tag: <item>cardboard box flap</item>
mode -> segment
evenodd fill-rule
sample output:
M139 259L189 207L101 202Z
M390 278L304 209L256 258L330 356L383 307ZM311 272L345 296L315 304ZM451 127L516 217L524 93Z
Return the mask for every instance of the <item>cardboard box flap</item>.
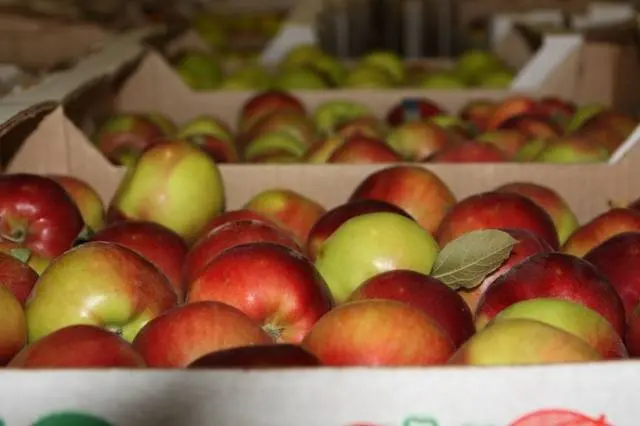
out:
M34 105L14 115L7 118L0 127L0 160L3 170L14 157L25 139L34 132L37 127L45 117L58 107L56 102L45 102L43 103Z

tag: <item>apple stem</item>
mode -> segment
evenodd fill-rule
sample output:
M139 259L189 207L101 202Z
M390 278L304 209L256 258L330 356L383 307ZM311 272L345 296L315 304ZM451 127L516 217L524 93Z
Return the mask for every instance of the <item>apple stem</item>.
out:
M272 337L274 341L279 342L281 341L281 337L284 330L284 328L271 324L265 324L263 328L263 330L267 333Z

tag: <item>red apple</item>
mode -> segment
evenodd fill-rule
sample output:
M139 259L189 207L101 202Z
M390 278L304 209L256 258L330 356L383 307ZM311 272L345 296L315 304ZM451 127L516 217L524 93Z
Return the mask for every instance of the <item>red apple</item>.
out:
M345 140L343 144L334 151L328 159L328 163L370 164L377 163L392 163L402 161L398 153L397 153L382 140L357 135Z
M602 126L607 127L615 131L621 141L623 141L631 135L638 125L638 120L629 115L617 111L605 110L596 114L587 120L582 126L588 129L594 128L598 126Z
M479 133L486 131L490 120L498 106L496 102L491 100L481 99L479 100L474 100L470 102L460 111L459 115L462 119L471 123Z
M285 92L274 90L261 92L249 99L243 106L240 113L240 117L238 125L238 130L242 133L246 132L252 125L267 115L287 111L296 112L301 115L306 115L306 110L302 103L294 96Z
M546 116L550 118L557 124L564 128L575 113L577 108L573 102L551 96L547 96L540 99L538 102L540 108Z
M503 129L489 132L480 135L475 139L479 142L489 144L501 150L509 160L514 159L515 155L528 143L528 138L521 133L515 130Z
M587 252L601 244L610 238L625 232L640 232L640 212L627 208L613 208L590 221L579 228L571 235L563 246L562 251L569 254L580 257L584 256Z
M401 155L404 160L409 161L422 161L436 153L444 149L452 143L454 139L448 131L434 123L423 121L412 121L401 125L395 129L388 135L387 140L388 145Z
M293 234L302 244L306 243L308 234L311 228L315 223L326 211L319 203L294 191L285 189L269 189L261 192L253 197L245 204L244 208L254 211L265 216Z
M0 287L6 287L17 299L21 305L24 305L32 290L35 283L39 276L25 261L28 261L28 249L13 249L11 254L0 252Z
M427 160L431 162L442 163L486 163L503 162L507 161L507 155L501 150L492 145L472 140L468 140L448 147L438 152Z
M616 151L625 140L614 128L600 121L593 121L582 126L570 134L569 141L581 141L580 145L588 146L588 144L606 149L607 153L610 155Z
M193 282L189 284L188 303L207 300L218 301L236 307L258 323L278 342L299 343L320 317L332 308L333 302L330 292L324 280L309 260L297 252L279 244L260 242L241 245L224 251L208 263Z
M0 366L6 365L25 345L27 341L27 323L23 309L20 303L17 299L7 288L0 286L0 312L2 312L2 321L0 321Z
M97 191L84 181L75 177L63 175L48 175L48 177L54 180L62 186L75 203L79 210L86 226L88 226L91 230L96 231L100 229L104 226L105 214L105 208L102 200Z
M444 218L437 231L436 235L441 248L460 236L473 230L497 228L514 228L528 230L542 238L556 250L559 246L557 233L551 217L539 206L528 198L517 194L500 192L487 192L468 197L455 205Z
M625 338L625 342L630 356L634 358L640 357L640 304L630 313L628 321L628 326Z
M507 98L497 105L491 116L487 121L485 130L497 130L507 121L513 117L515 117L526 114L535 114L539 112L539 105L536 101L525 95L514 95Z
M307 254L313 261L321 249L322 245L327 238L346 221L354 217L364 214L378 212L389 212L399 214L411 219L411 217L405 211L394 205L384 201L369 199L364 199L348 202L328 211L318 219L310 231L307 243Z
M244 346L274 343L267 333L262 330L260 326L240 311L233 307L223 303L215 302L200 302L186 304L167 311L150 322L141 330L133 343L134 348L140 353L149 367L162 368L183 368L202 357L215 351Z
M434 233L446 213L456 202L454 195L444 182L432 172L422 167L414 166L399 165L390 167L374 172L362 181L352 194L349 201L369 199L384 201L394 205L405 211L430 233Z
M520 133L528 139L552 139L560 137L562 134L562 129L549 118L544 115L524 114L525 115L514 116L502 122L497 129L514 130Z
M373 277L363 283L350 296L349 301L353 301L365 299L385 299L403 302L418 308L438 323L443 330L448 334L456 347L462 345L475 331L472 314L466 303L456 292L437 279L414 271L406 270L397 270L385 272Z
M15 243L8 241L4 241L0 240L0 252L16 257L22 262L26 264L34 270L39 275L41 275L51 263L52 259L34 253L30 250Z
M624 336L625 326L625 315L623 303L613 287L604 276L591 264L577 257L561 253L541 253L527 259L494 281L486 290L479 301L476 312L476 327L480 329L504 309L518 302L538 298L557 298L581 304L599 313L608 320L620 336Z
M261 136L274 133L286 133L307 147L317 140L317 135L316 128L312 119L305 115L300 115L299 112L291 111L279 111L276 113L267 115L262 118L251 126L252 127L240 136L236 142L239 146L241 150L244 150L250 142Z
M248 368L255 369L276 368L280 369L285 368L300 368L321 366L320 361L312 354L298 345L282 343L278 344L246 346L218 351L204 356L189 364L188 368L192 369L197 368Z
M39 255L51 258L58 256L70 248L83 229L84 221L78 208L72 199L62 187L52 179L36 175L20 174L7 174L0 176L0 239L11 241L27 247Z
M405 100L391 108L385 120L392 126L395 127L407 122L416 120L417 121L437 115L443 114L444 112L440 107L433 102L425 98L410 98Z
M92 236L90 241L100 241L116 243L128 248L141 255L155 265L159 270L165 274L178 296L179 301L183 299L185 290L183 286L182 269L187 254L188 248L185 242L178 234L163 226L152 222L140 221L123 221L108 226Z
M13 368L36 368L40 369L71 368L77 369L84 368L138 368L145 367L144 361L130 343L113 333L98 327L87 325L72 325L58 330L42 338L26 347L12 359L8 367Z
M198 147L206 153L211 156L212 159L218 163L235 163L239 162L239 155L236 147L234 143L209 134L198 134L185 137L184 139Z
M509 256L498 269L486 276L480 285L470 290L463 289L457 290L468 305L471 310L475 311L479 299L486 290L496 279L504 274L523 261L535 254L553 252L552 248L542 237L524 229L499 229L505 232L518 241L513 247Z
M420 366L444 364L455 351L455 347L451 339L438 323L419 309L408 304L392 300L377 300L371 299L346 303L335 308L320 319L301 344L321 360L324 365L333 366Z
M197 243L190 249L184 261L184 280L188 283L195 281L202 269L213 259L225 250L239 245L257 242L269 242L283 245L302 254L302 249L292 236L281 229L264 222L251 220L231 221L217 227L205 236L199 239Z
M375 116L360 116L348 120L339 124L335 130L335 134L347 139L353 136L363 136L378 139L384 139L387 133L387 129L383 123Z

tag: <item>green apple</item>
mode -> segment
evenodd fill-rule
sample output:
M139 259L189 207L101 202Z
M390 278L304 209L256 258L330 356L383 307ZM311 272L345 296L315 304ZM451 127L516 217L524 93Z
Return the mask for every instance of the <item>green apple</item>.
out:
M267 156L271 157L276 154L288 154L288 158L290 157L299 158L303 156L307 148L306 144L302 141L289 133L284 131L272 132L263 134L252 140L245 148L244 153L244 157L246 161L251 161L259 157Z
M440 250L432 235L413 220L401 215L385 212L379 212L357 216L346 221L323 243L315 261L315 265L327 283L337 303L345 302L352 292L366 280L385 271L404 269L429 274Z
M390 88L394 86L394 83L391 76L385 71L378 67L370 65L359 65L349 71L343 83L343 86L349 88L373 89L384 88Z
M475 84L480 77L496 70L503 69L504 67L501 60L493 52L477 49L472 49L459 56L456 62L455 69L455 73L464 81L468 84Z
M606 162L610 156L608 151L604 146L597 145L589 140L574 138L569 138L561 140L555 140L549 143L533 160L539 162L559 164L577 164Z
M319 46L314 44L301 44L294 47L286 53L285 57L281 60L280 65L285 67L306 64L313 62L315 58L322 56L325 54Z
M549 143L547 140L543 139L536 138L528 141L517 151L513 159L518 162L530 162L534 161L537 156L542 152Z
M188 86L194 90L211 90L218 87L222 79L222 71L217 59L210 54L196 51L190 51L182 54L175 66L177 72Z
M285 90L324 89L328 87L327 82L316 72L307 68L288 68L280 71L274 79L273 85L276 89Z
M307 65L325 76L330 80L333 86L339 86L343 85L347 75L347 68L341 61L327 54L323 54L315 58L314 60Z
M590 105L580 106L569 121L566 127L566 132L571 133L577 130L585 123L591 118L598 114L606 109L603 105L597 104L588 104Z
M487 73L478 78L477 82L477 86L485 88L500 89L509 88L514 79L514 75L510 70L503 69L492 71Z
M214 117L202 115L204 116L199 116L187 122L179 129L177 137L180 139L185 139L191 136L204 135L208 135L213 136L221 140L229 141L233 141L233 135L231 130L227 124Z
M332 134L336 127L342 123L356 118L373 115L371 110L363 104L356 101L336 99L323 102L316 108L313 114L313 119L319 131L325 134Z
M426 76L421 80L419 85L421 88L434 89L453 89L466 88L467 84L460 78L455 74L449 71L443 71L431 73Z
M235 90L259 90L268 89L271 85L271 80L272 78L264 68L256 65L244 67L233 72L224 77L218 89Z
M143 153L121 182L111 203L106 217L120 219L147 220L158 223L178 233L189 243L193 242L211 219L221 213L224 209L225 197L222 179L217 166L210 156L189 142L183 141L165 141L156 144Z
M4 366L24 347L27 341L27 321L21 304L14 294L6 287L0 285L0 310L2 313L2 320L0 323L0 365Z
M66 252L55 260L36 282L31 296L25 306L29 341L33 342L55 331L68 326L81 324L98 326L115 332L131 342L143 326L149 321L161 313L177 305L177 295L166 277L150 262L138 254L118 244L105 242L90 242L79 246Z
M405 72L403 60L395 53L390 51L373 51L361 58L360 63L366 66L372 66L380 69L387 73L391 78L394 84L399 85L403 83L405 79Z

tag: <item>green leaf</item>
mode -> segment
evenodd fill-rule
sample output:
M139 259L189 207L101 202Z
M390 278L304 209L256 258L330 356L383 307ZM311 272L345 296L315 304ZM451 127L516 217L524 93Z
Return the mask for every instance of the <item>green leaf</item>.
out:
M32 253L32 252L29 248L23 247L19 247L21 248L13 248L9 250L9 254L16 259L23 263L27 263L31 257Z
M472 231L459 237L445 246L441 251L434 264L432 275L454 289L464 288L471 289L479 285L486 276L497 269L510 256L512 248L518 241L506 232L494 229Z

